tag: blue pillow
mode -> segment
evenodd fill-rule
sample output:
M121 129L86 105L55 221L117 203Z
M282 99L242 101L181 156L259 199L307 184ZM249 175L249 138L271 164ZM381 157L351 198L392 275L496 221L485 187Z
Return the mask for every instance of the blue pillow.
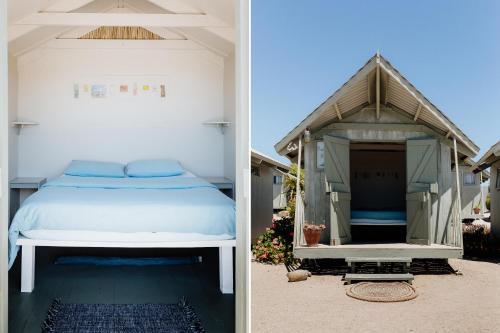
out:
M149 160L140 160L128 163L126 168L126 172L129 177L164 177L180 175L184 173L184 170L178 161L170 159L153 159Z
M86 177L104 177L121 178L126 177L124 170L124 165L119 163L111 162L89 161L77 160L73 160L67 168L64 173L66 175Z

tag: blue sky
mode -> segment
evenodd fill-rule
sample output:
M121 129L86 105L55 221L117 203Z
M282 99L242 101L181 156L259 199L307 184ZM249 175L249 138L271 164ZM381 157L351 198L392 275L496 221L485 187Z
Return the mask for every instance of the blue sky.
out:
M394 66L478 145L482 153L500 139L500 19L500 1L492 0L463 1L453 0L398 1L394 0L361 1L299 0L252 0L252 147L270 156L284 161L274 150L273 146L307 115L311 112L379 50Z

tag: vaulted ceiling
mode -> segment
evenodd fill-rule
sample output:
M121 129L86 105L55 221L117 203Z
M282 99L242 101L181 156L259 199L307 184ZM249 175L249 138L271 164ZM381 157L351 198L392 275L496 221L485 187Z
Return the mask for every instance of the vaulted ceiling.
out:
M70 0L8 0L8 26L9 52L14 55L19 55L50 41L54 39L77 39L101 27L141 27L160 37L155 40L189 40L201 45L219 55L224 56L233 53L235 36L234 21L234 0Z

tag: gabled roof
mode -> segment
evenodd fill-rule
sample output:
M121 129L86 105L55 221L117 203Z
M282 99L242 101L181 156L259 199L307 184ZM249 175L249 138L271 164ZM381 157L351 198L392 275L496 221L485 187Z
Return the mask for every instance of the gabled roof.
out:
M491 147L479 160L476 164L475 162L474 168L478 169L483 170L487 168L492 164L495 162L500 160L500 141L499 141Z
M392 66L389 61L377 53L345 83L311 113L274 146L276 151L283 155L288 154L287 147L291 142L296 141L306 128L313 130L318 129L334 121L341 120L343 114L358 108L376 103L375 77L378 66L380 71L380 103L407 113L415 122L429 126L440 134L448 138L456 138L459 145L458 150L467 157L474 157L478 152L480 148L458 128L451 120L432 103Z
M259 165L263 163L264 163L270 166L282 170L280 171L288 172L290 169L290 167L268 156L253 149L251 151L251 157L252 163L259 164Z

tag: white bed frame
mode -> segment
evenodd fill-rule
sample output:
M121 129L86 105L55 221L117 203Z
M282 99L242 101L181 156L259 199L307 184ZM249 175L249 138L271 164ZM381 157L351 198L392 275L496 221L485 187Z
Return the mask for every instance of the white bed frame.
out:
M208 248L219 247L219 279L221 292L225 294L233 294L233 249L236 244L236 240L200 241L172 242L109 242L97 241L93 242L87 241L60 241L50 240L32 239L20 236L15 244L20 245L22 250L21 277L21 292L29 293L33 291L35 283L35 249L37 246L58 247L87 247L118 248Z

